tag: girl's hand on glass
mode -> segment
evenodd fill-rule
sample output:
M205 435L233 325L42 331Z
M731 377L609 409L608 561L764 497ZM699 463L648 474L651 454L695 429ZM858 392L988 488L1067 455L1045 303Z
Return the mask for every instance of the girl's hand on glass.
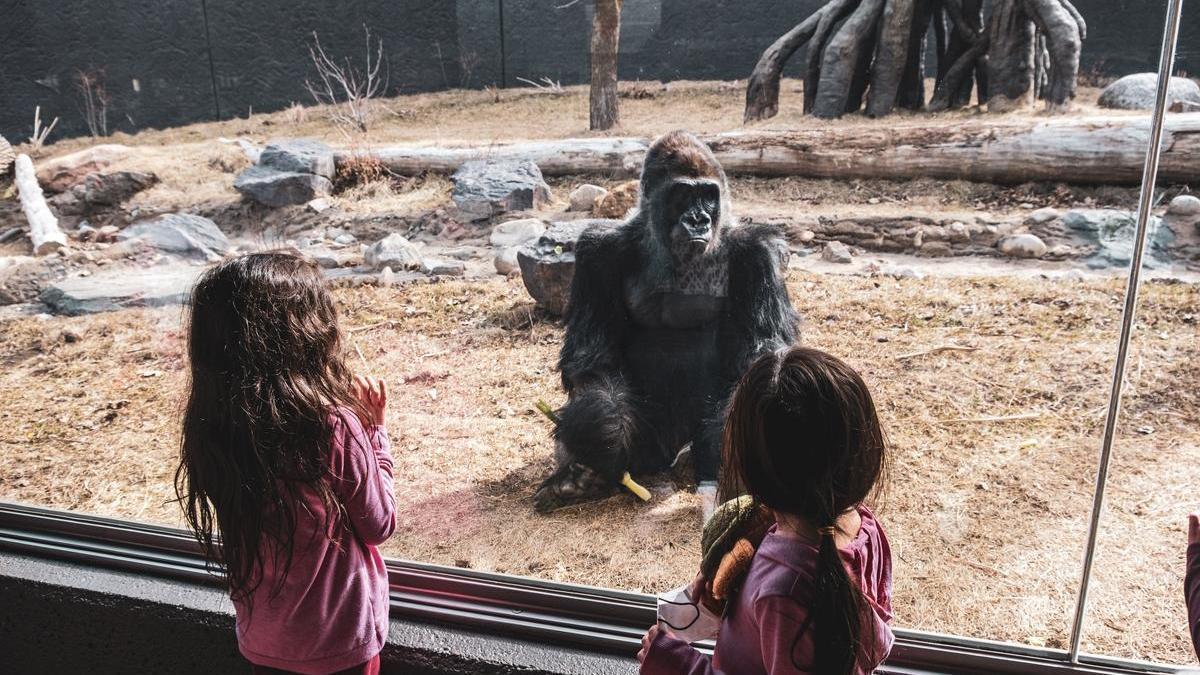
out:
M370 416L369 420L363 420L366 425L383 426L385 419L385 412L387 404L387 389L386 382L380 379L363 376L355 376L355 392L359 399L366 408Z
M637 659L639 663L644 663L650 647L660 630L659 625L655 624L648 629L641 641L641 648L637 654Z
M1188 545L1200 543L1200 513L1193 513L1188 515Z

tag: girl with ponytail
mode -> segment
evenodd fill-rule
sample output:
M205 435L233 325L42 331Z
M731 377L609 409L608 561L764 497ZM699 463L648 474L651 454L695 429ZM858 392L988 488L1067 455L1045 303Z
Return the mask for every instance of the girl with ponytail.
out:
M860 376L841 360L815 349L795 347L761 356L746 372L734 393L725 430L722 499L747 494L773 514L776 521L758 545L738 591L727 600L713 657L705 656L671 634L668 628L652 627L643 640L641 674L715 674L816 673L823 675L871 674L891 649L891 554L882 527L864 503L876 491L887 468L884 437L870 393ZM712 593L709 581L698 577L695 589Z

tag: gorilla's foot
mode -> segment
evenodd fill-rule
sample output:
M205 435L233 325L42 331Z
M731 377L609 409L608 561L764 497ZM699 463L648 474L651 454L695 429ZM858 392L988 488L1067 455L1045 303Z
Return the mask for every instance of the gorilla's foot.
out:
M582 464L572 462L560 468L541 484L534 496L535 509L543 514L562 507L583 502L592 501L608 496L614 491L615 487L592 468Z

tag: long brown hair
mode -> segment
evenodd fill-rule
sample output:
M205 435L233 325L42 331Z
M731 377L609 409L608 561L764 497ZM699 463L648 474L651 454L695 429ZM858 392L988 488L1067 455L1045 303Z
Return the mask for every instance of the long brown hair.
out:
M186 519L206 555L223 566L232 597L247 599L261 583L266 558L282 572L270 593L277 594L291 566L302 488L313 490L324 507L323 531L336 538L340 532L342 507L332 489L328 470L333 408L344 405L366 420L366 411L353 392L351 374L343 361L336 308L318 267L296 256L278 252L250 254L229 260L203 273L191 295L188 337L190 388L183 418L180 463L175 475L175 489Z
M812 348L794 347L763 355L754 362L742 378L731 401L724 437L724 467L721 488L722 500L747 493L777 512L798 516L822 532L820 539L818 568L810 615L815 647L814 673L851 673L855 666L864 632L874 624L862 620L866 599L845 570L831 533L840 515L870 497L886 470L885 440L870 392L858 373L839 359Z

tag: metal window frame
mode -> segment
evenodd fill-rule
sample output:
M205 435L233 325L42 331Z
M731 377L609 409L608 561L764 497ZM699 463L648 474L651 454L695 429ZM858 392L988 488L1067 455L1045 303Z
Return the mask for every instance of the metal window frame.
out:
M643 594L412 562L388 559L392 615L559 645L633 657L646 628L655 621L655 598ZM0 550L218 587L223 583L186 530L5 502L0 502ZM883 670L890 673L993 673L1142 675L1180 672L1175 666L1081 654L1073 663L1068 652L898 628L896 645Z

